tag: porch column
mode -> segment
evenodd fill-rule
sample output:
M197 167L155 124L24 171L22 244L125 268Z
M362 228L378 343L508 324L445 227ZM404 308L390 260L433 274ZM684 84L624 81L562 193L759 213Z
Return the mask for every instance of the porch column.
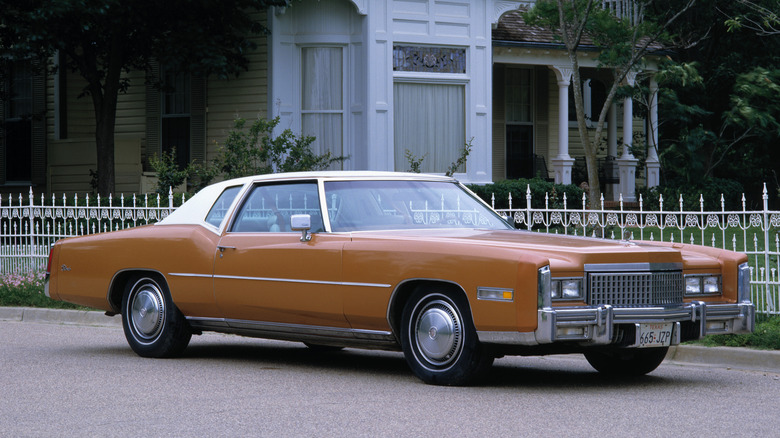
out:
M633 101L631 97L626 97L623 103L623 148L622 155L617 159L620 175L619 191L622 195L624 201L632 202L636 200L636 166L638 161L632 154L630 148L633 143ZM626 80L627 84L632 87L635 85L635 81L636 73L632 72L627 75Z
M613 160L618 157L617 140L617 104L613 101L608 112L607 127L608 132L607 147L607 156L612 158ZM606 199L614 201L618 200L619 195L618 190L619 189L618 184L612 183L606 184L602 182L604 189ZM609 172L614 169L618 170L613 166L617 163L613 162L610 165L605 167L605 171Z
M651 78L649 86L649 126L647 136L647 147L648 147L646 164L647 168L647 178L646 185L651 188L660 185L660 164L657 152L658 150L658 85L655 79Z
M568 95L568 90L573 71L571 67L567 66L550 66L556 75L559 94L558 125L558 139L559 147L557 156L551 160L554 169L555 177L555 182L561 184L571 184L572 180L572 168L575 160L569 156L568 148L569 144L569 131L568 108L569 104Z

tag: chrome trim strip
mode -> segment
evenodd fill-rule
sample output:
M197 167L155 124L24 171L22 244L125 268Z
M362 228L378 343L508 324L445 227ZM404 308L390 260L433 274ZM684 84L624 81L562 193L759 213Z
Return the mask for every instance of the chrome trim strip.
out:
M584 272L606 272L610 273L619 272L630 272L643 271L647 272L668 271L682 271L683 267L683 263L617 263L613 264L584 264Z
M535 334L534 332L514 332L492 331L478 331L477 333L479 341L483 343L515 345L527 345L529 346L538 345Z
M332 327L297 324L218 318L188 316L186 318L190 325L199 329L267 338L296 341L328 341L343 344L382 347L380 348L397 347L397 340L390 331L356 329L345 327Z
M355 282L338 282L311 280L289 279L280 278L260 277L237 276L223 275L212 275L189 273L169 273L170 276L185 277L210 278L229 279L257 281L279 282L292 283L315 284L326 285L349 286L384 288L390 288L393 285L387 284L363 283Z

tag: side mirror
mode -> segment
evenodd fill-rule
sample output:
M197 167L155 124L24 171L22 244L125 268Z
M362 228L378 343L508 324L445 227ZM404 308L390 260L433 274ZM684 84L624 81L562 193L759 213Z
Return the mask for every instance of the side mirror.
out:
M311 228L311 216L307 214L299 214L297 215L292 215L290 218L290 227L292 231L301 231L301 242L307 242L311 240L311 235L308 234L308 232Z

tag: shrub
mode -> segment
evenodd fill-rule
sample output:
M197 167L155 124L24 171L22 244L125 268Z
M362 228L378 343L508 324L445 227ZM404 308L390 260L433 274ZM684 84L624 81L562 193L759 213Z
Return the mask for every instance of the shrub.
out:
M26 274L8 274L0 276L0 306L15 306L53 308L83 309L84 307L60 301L53 300L45 296L44 291L45 272L34 272Z
M726 211L742 210L742 197L744 190L740 182L732 180L716 178L709 178L693 184L679 180L668 182L663 185L649 189L644 187L637 190L637 197L641 194L643 201L643 210L659 210L659 196L663 195L664 211L679 211L679 201L681 194L683 198L683 207L685 211L697 211L701 210L700 198L704 197L704 211L721 211L721 194L724 199Z
M468 187L489 204L492 202L491 197L495 194L495 209L509 209L508 197L511 192L512 198L512 208L526 208L526 194L529 186L531 191L531 202L533 208L544 208L546 198L550 209L563 209L563 197L565 193L567 200L567 208L572 209L581 208L583 190L575 185L556 184L540 178L527 179L505 180L485 185L469 185Z

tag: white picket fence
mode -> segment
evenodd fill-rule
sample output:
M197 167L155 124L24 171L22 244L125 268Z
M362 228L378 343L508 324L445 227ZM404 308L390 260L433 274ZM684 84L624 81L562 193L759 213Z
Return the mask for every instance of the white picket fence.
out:
M529 187L523 207L515 207L510 195L509 208L496 210L516 223L517 227L533 231L605 238L693 243L743 252L748 255L751 268L752 299L760 314L780 315L780 212L768 210L768 194L764 187L762 210L748 211L743 200L741 211L726 211L721 197L721 211L704 211L704 199L700 197L700 211L684 211L682 198L675 201L679 208L665 210L663 198L659 199L660 209L656 211L645 211L640 197L638 209L628 209L621 200L617 209L606 209L602 197L600 210L588 209L586 198L570 203L564 196L562 209L550 208L548 199L543 207L532 205ZM113 231L156 222L175 210L173 196L170 192L166 203L157 195L151 199L147 196L106 200L74 197L70 202L64 195L59 200L53 196L48 200L43 196L36 198L31 189L27 197L0 197L0 275L45 270L50 247L56 240L66 237Z

